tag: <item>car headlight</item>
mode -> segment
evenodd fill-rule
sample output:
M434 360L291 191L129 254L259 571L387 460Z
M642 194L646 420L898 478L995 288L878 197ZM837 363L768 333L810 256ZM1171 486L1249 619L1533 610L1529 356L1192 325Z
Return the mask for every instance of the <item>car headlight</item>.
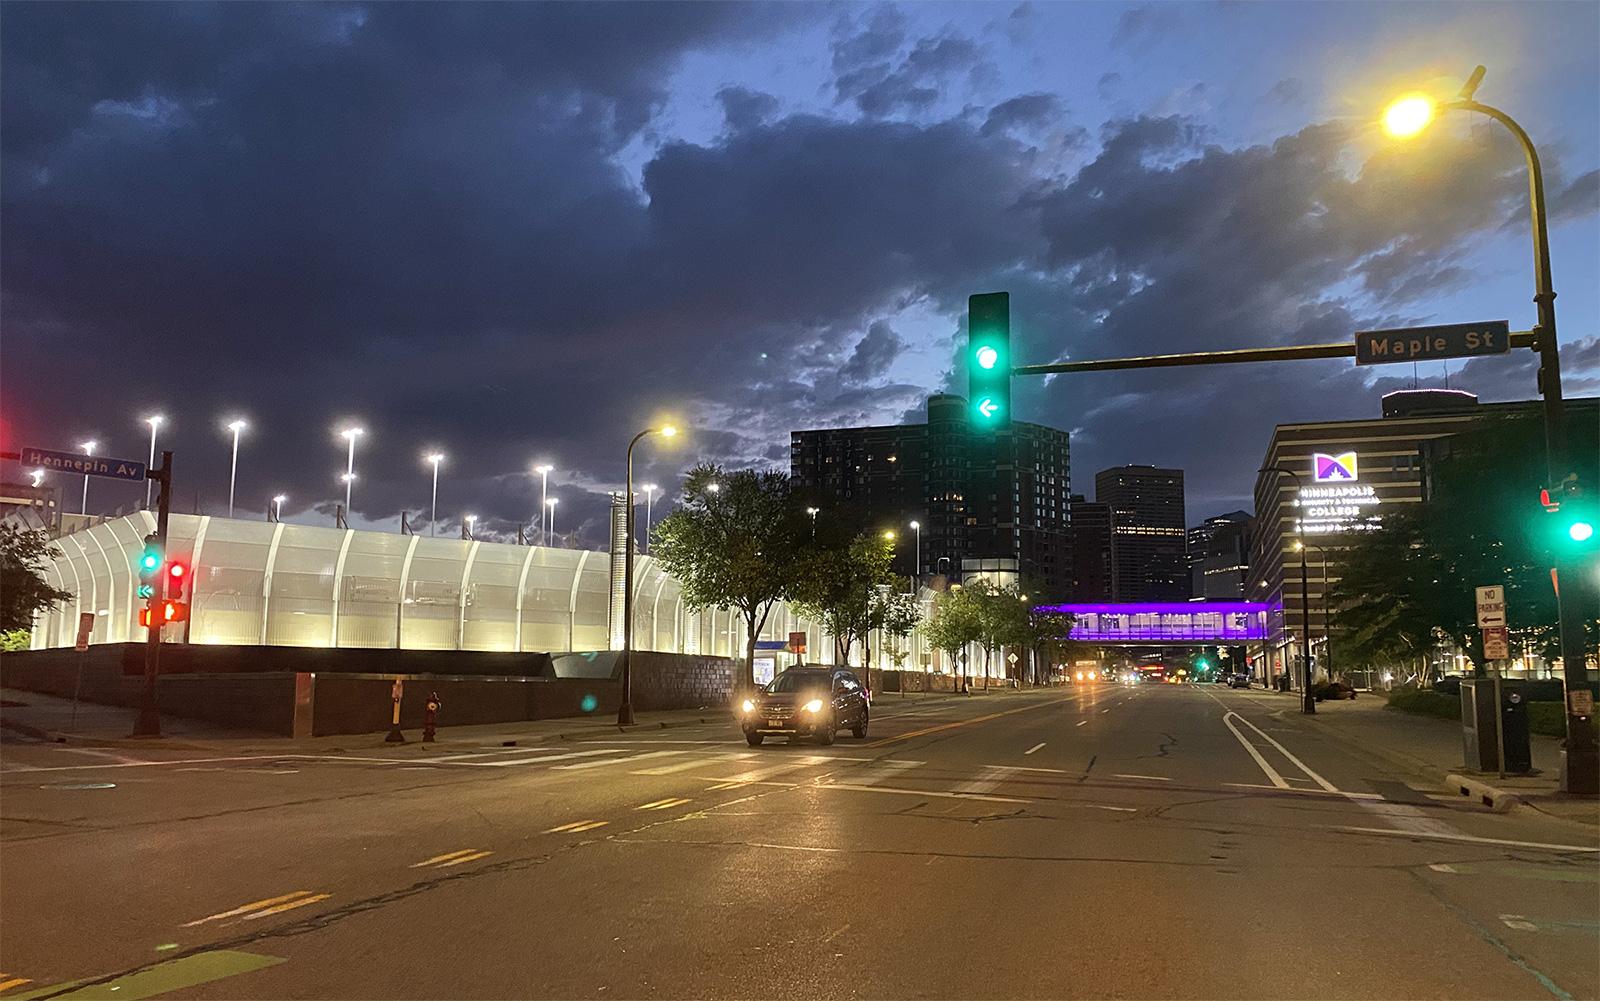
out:
M804 705L805 710L813 713L817 713L821 711L823 707L823 701L820 699L813 699Z
M754 701L747 699L742 702L742 711L746 713L753 712L756 707Z

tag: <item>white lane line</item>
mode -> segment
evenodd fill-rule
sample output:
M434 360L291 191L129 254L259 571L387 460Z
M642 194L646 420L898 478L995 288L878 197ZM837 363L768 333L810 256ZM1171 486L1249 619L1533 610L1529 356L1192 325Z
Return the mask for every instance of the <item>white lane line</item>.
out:
M424 763L448 763L488 757L506 757L514 755L546 754L558 751L557 747L516 747L469 753L451 754L422 758L404 759L413 764Z
M531 758L523 758L486 762L478 762L462 763L467 767L511 767L534 764L543 764L553 761L600 755L623 753L623 748L604 748L586 751L574 752L545 757Z
M1600 847L1530 842L1517 840L1479 837L1461 834L1430 833L1382 828L1375 828L1348 826L1336 826L1329 829L1345 832L1440 840L1477 844L1485 844L1571 852L1600 853Z
M1247 783L1239 783L1229 782L1222 785L1231 787L1301 794L1330 795L1324 790L1313 788L1299 788ZM1349 792L1340 790L1332 794L1355 800L1383 800L1383 795L1374 793ZM1450 802L1456 801L1451 797Z
M806 756L798 760L740 773L736 775L714 778L713 781L729 783L737 783L761 781L778 775L817 764L829 762L831 759L819 756Z
M1129 779L1137 779L1168 782L1173 780L1168 777L1137 774L1119 773L1114 773L1114 777Z
M997 766L987 766L978 778L961 783L954 788L953 792L981 794L990 792L1000 785L1010 771Z
M1069 775L1078 775L1083 773L1081 771L1077 771L1053 768L1030 766L1014 766L992 765L988 767L1012 771L1022 771Z
M1338 788L1317 773L1299 759L1280 743L1243 717L1235 713L1235 718L1253 730L1274 747L1307 776L1328 792L1338 792Z
M1080 727L1087 724L1088 720L1082 720L1075 724L1076 726Z
M1101 710L1102 714L1111 712L1111 710L1110 706L1106 708Z
M85 755L109 759L122 764L134 764L143 763L144 759L135 758L107 751L85 748L60 747L54 749L61 752Z
M699 767L708 767L717 762L731 760L747 760L756 756L753 752L722 755L709 759L701 757L657 767L632 771L630 774L642 776L657 776L677 773Z
M927 764L923 761L895 760L883 762L877 766L870 765L857 776L853 775L851 784L857 786L873 786L887 779L896 778L908 771Z
M550 770L579 770L618 765L663 757L681 755L689 752L682 750L667 750L642 753L619 758L612 758L555 766Z
M1040 742L1024 752L1025 755L1031 755L1046 746L1046 742Z
M1274 787L1281 789L1290 789L1289 785L1283 778L1265 759L1256 748L1234 725L1230 717L1237 718L1237 714L1230 710L1223 715L1222 719L1225 725L1247 751L1257 764L1263 771Z

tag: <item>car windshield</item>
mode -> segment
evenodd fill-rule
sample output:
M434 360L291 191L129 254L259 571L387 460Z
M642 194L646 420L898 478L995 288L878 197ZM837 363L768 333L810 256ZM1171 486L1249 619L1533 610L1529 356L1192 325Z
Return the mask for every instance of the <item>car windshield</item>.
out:
M827 687L829 682L828 674L816 672L785 672L774 679L766 688L767 693L790 693Z

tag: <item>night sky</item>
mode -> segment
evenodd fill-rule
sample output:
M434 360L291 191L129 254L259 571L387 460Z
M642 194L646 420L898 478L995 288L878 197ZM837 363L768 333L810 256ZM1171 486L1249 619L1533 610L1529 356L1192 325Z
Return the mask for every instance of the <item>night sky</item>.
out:
M1010 289L1019 362L1346 340L1359 328L1500 318L1523 330L1534 320L1524 165L1509 135L1485 118L1454 112L1410 145L1383 140L1373 122L1389 96L1417 88L1449 97L1478 62L1489 68L1477 97L1518 117L1544 154L1568 394L1600 390L1600 4L1444 4L366 5L8 3L0 14L0 408L9 448L100 439L102 453L143 458L150 412L168 416L162 443L178 450L180 510L225 511L231 417L245 417L238 505L254 517L281 491L287 520L330 525L346 457L338 429L360 423L354 522L391 529L428 506L427 451L442 450L441 522L471 511L502 535L537 516L537 461L551 461L560 528L601 544L605 490L618 488L631 433L668 415L691 430L676 442L641 445L640 480L669 484L695 460L787 467L790 429L896 422L948 387L967 294ZM1097 468L1135 461L1186 469L1189 521L1244 506L1275 422L1377 416L1381 393L1412 383L1412 368L1303 363L1018 380L1017 416L1072 430L1075 488L1090 493ZM1532 356L1451 365L1449 383L1498 401L1533 396ZM131 503L143 490L100 480L92 508ZM1422 384L1442 385L1445 365L1420 366Z

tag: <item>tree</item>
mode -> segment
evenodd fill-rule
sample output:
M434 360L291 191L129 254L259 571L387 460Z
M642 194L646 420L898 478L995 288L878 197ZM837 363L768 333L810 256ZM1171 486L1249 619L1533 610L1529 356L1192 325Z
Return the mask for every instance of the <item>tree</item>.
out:
M892 542L877 534L864 532L846 540L835 540L824 536L808 545L802 554L803 568L793 594L796 611L803 616L819 620L834 638L837 663L847 663L854 644L871 630L884 626L886 606L879 589L892 583L895 579L890 570L893 554Z
M922 619L922 609L918 594L914 591L880 593L881 623L880 627L889 638L892 658L898 667L903 667L902 661L905 655L899 648L899 641L911 635Z
M1513 417L1487 422L1444 441L1429 443L1428 497L1425 503L1383 516L1376 530L1356 534L1339 558L1341 579L1328 591L1343 664L1371 664L1418 656L1433 646L1435 629L1449 638L1472 660L1476 674L1484 671L1481 636L1475 622L1474 587L1495 584L1504 585L1509 619L1524 650L1549 656L1557 652L1556 607L1549 571L1556 558L1536 496L1545 478L1542 422L1536 417ZM1568 428L1569 453L1579 459L1582 481L1593 484L1600 450L1600 432L1591 421L1572 420Z
M956 587L935 595L934 607L925 629L925 636L930 644L949 655L956 666L959 679L958 688L961 692L967 690L965 665L960 658L964 648L978 640L981 634L977 601L965 588Z
M44 577L43 565L46 558L56 554L43 531L23 529L13 525L0 524L0 633L31 629L35 614L74 597L72 593L49 584Z
M1034 656L1034 681L1038 684L1043 667L1057 662L1071 659L1080 644L1070 639L1070 633L1075 624L1075 617L1070 613L1054 611L1047 608L1036 607L1029 610L1028 619L1028 645Z
M805 516L794 505L787 474L743 470L727 472L717 465L702 464L688 472L679 508L656 524L650 552L680 585L685 603L691 608L733 607L743 615L746 627L744 687L754 687L753 668L756 641L775 603L793 595L804 565Z
M1001 586L980 579L963 586L962 591L970 596L976 607L978 619L978 642L984 654L984 680L987 688L991 657L1003 647L1024 645L1029 641L1028 608L1019 589L1014 586Z

